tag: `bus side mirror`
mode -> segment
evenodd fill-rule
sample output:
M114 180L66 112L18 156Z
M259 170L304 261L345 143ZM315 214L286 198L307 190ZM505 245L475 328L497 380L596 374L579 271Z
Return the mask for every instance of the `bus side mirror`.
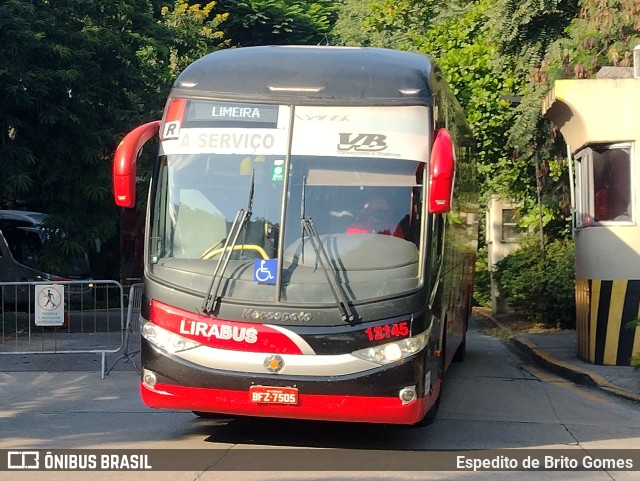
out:
M455 169L455 157L451 135L447 129L441 128L437 133L432 149L430 161L429 184L428 209L430 213L439 214L448 212L451 208Z
M114 196L116 205L122 207L134 207L136 202L136 182L137 158L144 144L150 139L159 133L160 121L154 121L142 125L136 128L127 134L120 143L116 150L114 157L113 170L113 180Z

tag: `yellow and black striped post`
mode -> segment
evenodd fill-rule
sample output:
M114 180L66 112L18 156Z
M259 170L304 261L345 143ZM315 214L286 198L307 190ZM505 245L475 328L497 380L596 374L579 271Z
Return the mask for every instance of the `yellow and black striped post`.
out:
M576 280L577 331L578 355L588 361L598 365L611 365L628 366L632 356L640 353L640 328L629 328L628 323L640 317L640 280L629 280L625 279L611 280L590 279L588 280Z

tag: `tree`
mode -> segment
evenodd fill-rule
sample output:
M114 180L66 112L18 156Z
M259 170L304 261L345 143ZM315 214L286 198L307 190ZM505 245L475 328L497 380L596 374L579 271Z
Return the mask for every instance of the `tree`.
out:
M495 71L494 64L496 50L487 27L489 8L492 2L485 0L467 4L465 8L455 16L449 15L444 16L431 28L416 36L413 41L418 50L435 56L454 92L463 107L478 142L478 183L484 196L503 191L513 186L525 191L527 185L516 176L513 161L505 147L511 109L510 103L503 98L505 93L513 90L514 80L509 70Z
M580 4L580 14L572 19L566 30L566 35L559 38L550 45L538 72L540 81L548 85L558 78L592 78L602 66L607 65L626 67L632 66L633 48L640 43L640 0L616 0L605 2L601 0L583 0Z
M0 40L4 46L0 53L0 92L4 101L0 116L0 160L3 170L0 180L0 205L4 208L23 208L51 213L50 223L69 234L55 245L53 254L45 257L53 264L62 264L64 260L113 238L117 231L118 213L111 199L111 156L122 134L134 125L160 116L162 103L176 69L185 61L184 53L195 44L197 54L204 50L199 40L206 38L209 52L216 48L219 36L214 27L219 18L209 21L199 14L199 8L180 11L185 2L178 0L174 9L163 14L163 19L156 21L148 0L59 0L55 2L8 0L0 5ZM205 26L200 35L186 40L177 36L175 24L180 15Z
M553 235L568 235L570 231L568 223L570 206L568 169L564 142L551 123L540 117L540 106L544 97L551 88L554 80L561 78L590 78L604 65L630 66L633 48L640 39L640 0L574 0L570 1L550 0L502 0L496 3L491 26L495 33L499 57L498 68L512 67L520 85L521 102L513 109L513 126L509 129L508 145L516 159L530 166L536 166L536 176L547 219L553 229L546 233Z
M172 80L194 60L221 48L229 46L230 42L223 31L219 29L229 17L229 13L214 13L217 3L212 1L203 6L199 4L191 4L186 0L176 0L172 8L165 6L160 9L160 24L166 32L166 44L169 49L169 59L168 70L164 73L168 76L168 80ZM152 56L147 55L147 60L153 63Z
M367 2L356 0L343 0L336 23L332 32L332 40L340 45L385 47L403 50L412 50L412 39L426 31L438 20L461 13L462 9L460 1L449 2L444 0L374 0Z
M338 4L330 0L221 0L218 5L217 11L230 13L229 19L225 25L226 37L230 39L233 45L241 47L258 45L319 44L325 41L335 21Z
M520 170L514 168L512 158L505 148L511 105L501 97L514 89L514 81L508 69L498 73L494 69L495 45L486 26L489 20L490 0L475 1L407 0L400 1L380 0L368 3L366 9L360 1L346 1L334 30L335 39L354 46L357 42L371 46L388 47L425 53L435 58L464 109L478 143L479 175L478 183L485 195L514 186L514 181L519 181ZM519 182L518 188L526 188L526 182Z
M374 32L365 26L365 21L371 15L370 3L359 0L342 0L338 15L330 36L331 44L349 46L365 47L382 44L373 38Z

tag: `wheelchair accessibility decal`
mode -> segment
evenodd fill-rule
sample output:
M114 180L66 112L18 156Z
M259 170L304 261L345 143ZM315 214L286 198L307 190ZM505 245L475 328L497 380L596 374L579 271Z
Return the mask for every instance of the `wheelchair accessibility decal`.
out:
M271 284L275 284L276 280L277 259L256 259L254 264L253 280L259 283Z

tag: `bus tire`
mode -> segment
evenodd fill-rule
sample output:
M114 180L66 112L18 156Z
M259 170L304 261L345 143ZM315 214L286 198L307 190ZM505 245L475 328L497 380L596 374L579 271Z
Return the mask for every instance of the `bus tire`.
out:
M438 373L440 381L440 389L435 403L422 419L411 426L415 427L423 427L431 425L435 421L439 408L442 396L444 385L444 378L445 370L444 365L446 358L446 333L442 343L441 354L441 360L439 364Z
M413 424L412 427L418 428L427 426L432 425L436 418L439 408L442 395L442 383L441 385L440 392L437 399L435 403L432 407L425 415L421 420Z
M227 419L231 416L225 414L209 412L197 411L192 411L192 413L201 418L206 419Z
M455 354L454 355L452 360L457 363L462 362L464 361L466 354L466 333L462 341L458 347Z

